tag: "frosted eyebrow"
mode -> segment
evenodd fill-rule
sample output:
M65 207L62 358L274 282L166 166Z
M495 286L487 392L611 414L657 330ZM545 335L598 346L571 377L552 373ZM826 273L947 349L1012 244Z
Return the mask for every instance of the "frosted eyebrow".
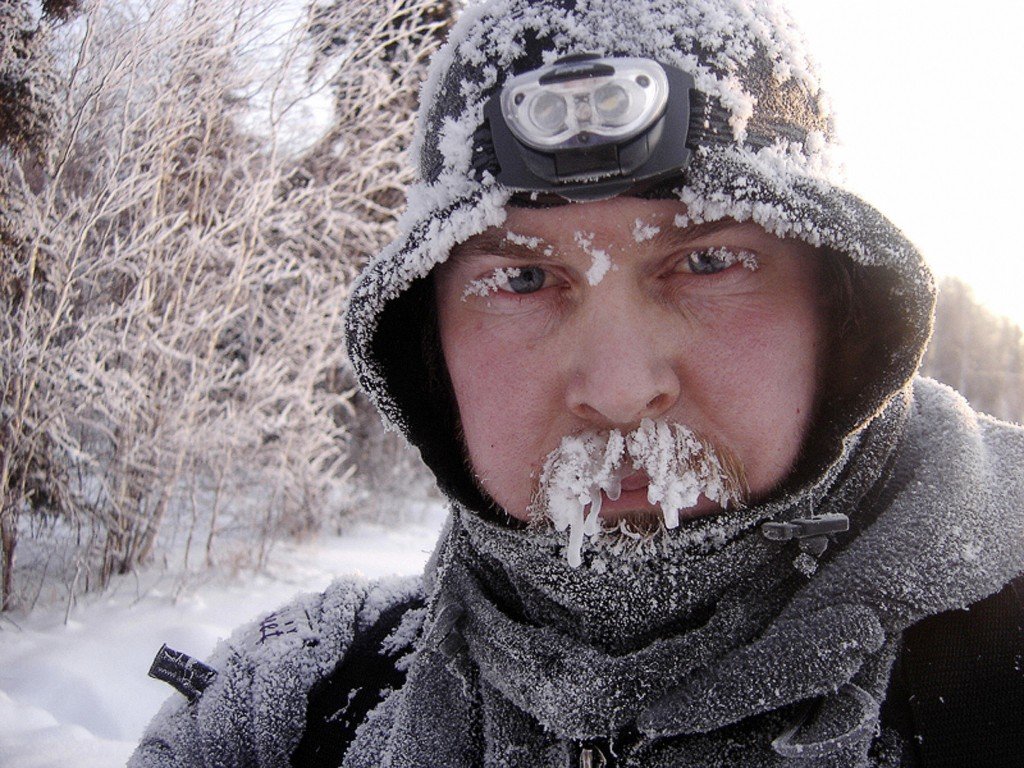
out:
M528 247L525 243L518 243L509 239L505 230L488 230L455 247L450 255L453 260L460 260L483 256L498 256L511 259L535 259L540 255L537 249Z
M524 259L537 258L538 251L508 239L505 229L496 230L492 229L474 236L465 242L456 246L451 253L451 260L462 260L482 256L498 256L511 259ZM718 232L737 227L738 223L730 219L697 223L681 228L671 223L666 224L659 222L660 230L650 242L660 248L673 249L688 246L691 242Z
M661 226L659 231L650 242L656 246L667 249L681 248L692 244L693 242L725 230L736 228L738 224L732 219L722 219L716 221L704 222L692 224L684 228L672 224L668 226Z

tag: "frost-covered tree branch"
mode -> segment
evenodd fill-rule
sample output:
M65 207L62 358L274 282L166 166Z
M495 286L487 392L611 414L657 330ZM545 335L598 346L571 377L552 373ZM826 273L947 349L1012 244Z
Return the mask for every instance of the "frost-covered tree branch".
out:
M438 41L451 9L438 3L353 0L315 6L297 19L282 19L273 2L149 0L130 4L94 2L50 41L55 73L45 152L30 162L23 153L4 150L2 201L2 418L0 422L4 606L20 592L14 574L38 580L42 565L72 592L104 582L159 554L215 565L221 541L225 558L257 564L276 535L305 533L356 509L360 479L386 466L397 484L417 473L355 399L340 332L347 287L358 266L389 239L407 175L401 156L411 139L411 112L426 58Z

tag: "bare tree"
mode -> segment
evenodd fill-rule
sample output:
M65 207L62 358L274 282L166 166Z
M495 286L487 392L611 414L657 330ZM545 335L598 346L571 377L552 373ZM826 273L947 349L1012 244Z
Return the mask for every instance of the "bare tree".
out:
M78 8L79 0L45 0L39 6L42 15L36 19L33 10L34 4L24 0L6 0L0 7L0 146L19 153L42 155L48 142L50 128L56 109L57 76L48 43L52 26L67 19Z
M16 533L27 530L37 559L28 568L37 579L41 562L74 590L100 584L178 543L187 562L216 562L216 540L234 539L257 565L278 534L302 535L354 508L352 471L365 444L354 441L351 426L360 419L340 336L346 289L358 265L392 236L399 191L407 181L401 156L411 138L411 110L426 59L446 19L435 15L436 3L356 1L314 7L294 24L282 24L273 4L238 0L152 0L129 4L94 2L54 45L60 107L50 119L49 160L40 170L9 151L3 158L2 207L11 212L4 230L0 364L3 372L3 606L13 604ZM309 104L326 92L323 108L338 118L318 141L300 144L302 122L317 116ZM346 18L359 27L356 37L327 46L323 34Z
M57 111L58 80L49 42L52 25L66 19L79 4L72 0L47 0L41 4L42 17L35 19L29 2L14 0L0 5L0 157L7 166L17 160L35 177L45 160ZM14 554L18 538L17 507L27 505L46 515L63 509L65 502L60 470L51 464L52 444L46 429L37 427L38 420L25 410L35 384L32 376L21 376L6 357L0 367L2 402L0 409L0 610L7 608L13 585ZM0 274L0 303L14 312L35 300L36 279L44 275L46 267L34 258L28 245L31 236L10 193L10 178L5 174L0 176L0 248L5 269ZM11 346L29 342L26 324L10 322Z
M394 212L404 201L405 189L413 179L405 154L411 144L416 100L431 54L440 46L459 3L452 0L380 0L375 3L330 0L311 5L309 32L314 51L308 67L311 78L324 78L331 94L334 119L320 140L307 152L295 176L317 187L329 186L333 192L332 209L345 211L350 218L344 249L360 266L394 236ZM382 516L396 497L433 486L426 469L396 433L386 432L370 403L354 393L350 409L343 417L349 427L346 436L354 472L347 505L365 515ZM354 392L355 385L349 369L339 368L334 386ZM371 167L363 164L366 157L383 159Z

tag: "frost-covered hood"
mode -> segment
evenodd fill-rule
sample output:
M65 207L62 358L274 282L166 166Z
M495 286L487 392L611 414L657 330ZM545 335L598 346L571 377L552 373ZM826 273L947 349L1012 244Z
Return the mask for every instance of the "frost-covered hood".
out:
M422 95L417 137L413 149L421 180L410 189L399 237L367 267L353 290L347 321L349 354L360 382L390 425L402 431L419 450L449 497L474 510L488 508L465 466L456 417L437 343L430 274L455 245L503 221L512 192L498 184L480 161L483 104L512 76L572 53L649 57L692 74L705 116L691 131L692 158L675 183L662 190L683 200L690 220L750 219L778 237L796 237L845 260L853 302L849 331L835 336L819 419L814 428L814 466L803 467L800 485L810 492L834 481L860 432L910 383L929 335L934 297L933 280L918 251L884 215L842 188L832 157L834 139L829 104L788 15L773 2L750 0L562 0L540 3L523 0L497 0L469 6L455 26L447 44L435 57Z

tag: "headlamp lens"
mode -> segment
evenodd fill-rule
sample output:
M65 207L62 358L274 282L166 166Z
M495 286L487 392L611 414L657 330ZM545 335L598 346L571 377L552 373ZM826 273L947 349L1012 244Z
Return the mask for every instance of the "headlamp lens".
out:
M595 93L595 103L599 114L603 122L612 125L621 125L627 123L630 103L630 97L622 86L613 83L602 86Z
M528 109L530 120L542 134L548 136L556 134L563 130L565 126L565 121L568 111L565 100L561 95L548 91L542 91L531 100Z
M516 138L525 145L541 151L558 151L590 142L595 138L602 143L616 143L629 140L650 127L664 112L668 98L668 79L662 66L653 60L634 58L605 58L593 60L558 63L517 76L505 84L501 96L501 110L506 123Z

